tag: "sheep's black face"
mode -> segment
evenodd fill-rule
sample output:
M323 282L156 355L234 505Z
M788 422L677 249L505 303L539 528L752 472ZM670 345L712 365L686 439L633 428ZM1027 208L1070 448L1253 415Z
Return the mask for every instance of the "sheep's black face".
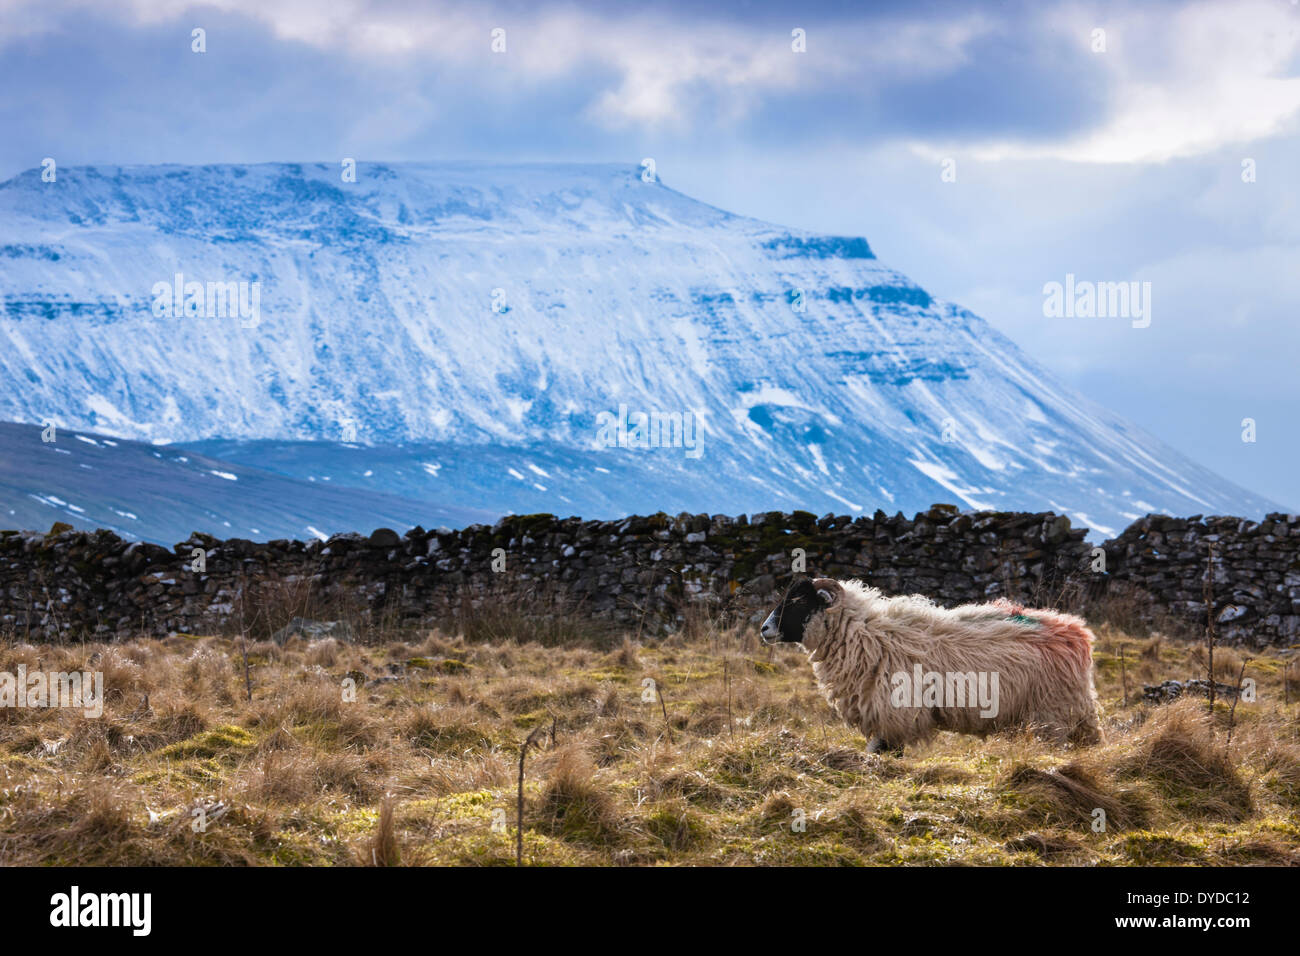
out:
M781 602L764 621L761 627L761 636L764 643L802 643L805 629L810 619L834 603L835 592L829 585L839 586L834 582L825 579L816 581L804 577L792 584Z

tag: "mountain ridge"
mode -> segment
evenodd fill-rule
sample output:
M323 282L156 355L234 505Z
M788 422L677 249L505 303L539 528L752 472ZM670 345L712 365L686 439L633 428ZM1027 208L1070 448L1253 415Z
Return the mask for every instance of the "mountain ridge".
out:
M1063 384L975 314L937 298L877 259L867 240L792 229L715 209L616 164L359 163L357 183L342 183L336 164L62 168L53 184L31 170L0 185L0 342L0 420L46 421L153 443L223 443L237 462L282 443L315 442L306 467L349 468L340 444L443 449L416 500L463 502L477 491L494 503L528 499L521 511L593 514L664 510L919 510L946 498L973 509L1057 510L1105 535L1147 512L1261 514L1277 506L1213 474ZM694 415L702 425L704 455L694 463L675 449L603 448L596 419L622 406L637 414ZM156 316L152 290L179 275L196 282L261 283L259 319ZM495 463L450 482L457 453ZM411 493L408 474L399 482L375 474L376 491Z

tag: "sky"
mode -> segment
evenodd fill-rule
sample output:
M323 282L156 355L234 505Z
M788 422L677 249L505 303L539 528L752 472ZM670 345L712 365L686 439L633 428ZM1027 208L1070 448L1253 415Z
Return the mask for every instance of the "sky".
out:
M45 156L70 165L342 160L653 161L664 184L736 213L826 233L865 236L878 256L931 292L980 314L1067 382L1220 474L1300 511L1300 9L1296 0L1111 3L685 3L440 3L292 0L116 0L0 0L0 180L39 165ZM1079 281L1150 283L1150 322L1044 314L1045 285Z

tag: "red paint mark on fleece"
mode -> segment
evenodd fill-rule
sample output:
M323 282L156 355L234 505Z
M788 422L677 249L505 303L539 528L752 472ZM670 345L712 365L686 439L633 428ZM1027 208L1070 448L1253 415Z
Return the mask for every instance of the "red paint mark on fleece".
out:
M992 605L1009 616L1020 615L1037 620L1042 627L1026 633L1027 638L1036 639L1045 651L1056 654L1070 660L1083 670L1090 668L1093 636L1082 618L1046 609L1028 608L1005 599L997 599Z

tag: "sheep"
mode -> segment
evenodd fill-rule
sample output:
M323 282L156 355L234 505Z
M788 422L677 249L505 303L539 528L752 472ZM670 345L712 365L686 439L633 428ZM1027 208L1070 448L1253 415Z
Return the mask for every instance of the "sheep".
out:
M889 597L859 581L799 578L760 627L763 643L798 643L808 653L818 685L840 717L868 737L870 751L901 755L903 746L925 741L940 730L979 735L1022 726L1058 743L1096 743L1100 738L1090 647L1095 638L1082 619L1050 610L1030 609L1005 600L944 610L922 595Z

